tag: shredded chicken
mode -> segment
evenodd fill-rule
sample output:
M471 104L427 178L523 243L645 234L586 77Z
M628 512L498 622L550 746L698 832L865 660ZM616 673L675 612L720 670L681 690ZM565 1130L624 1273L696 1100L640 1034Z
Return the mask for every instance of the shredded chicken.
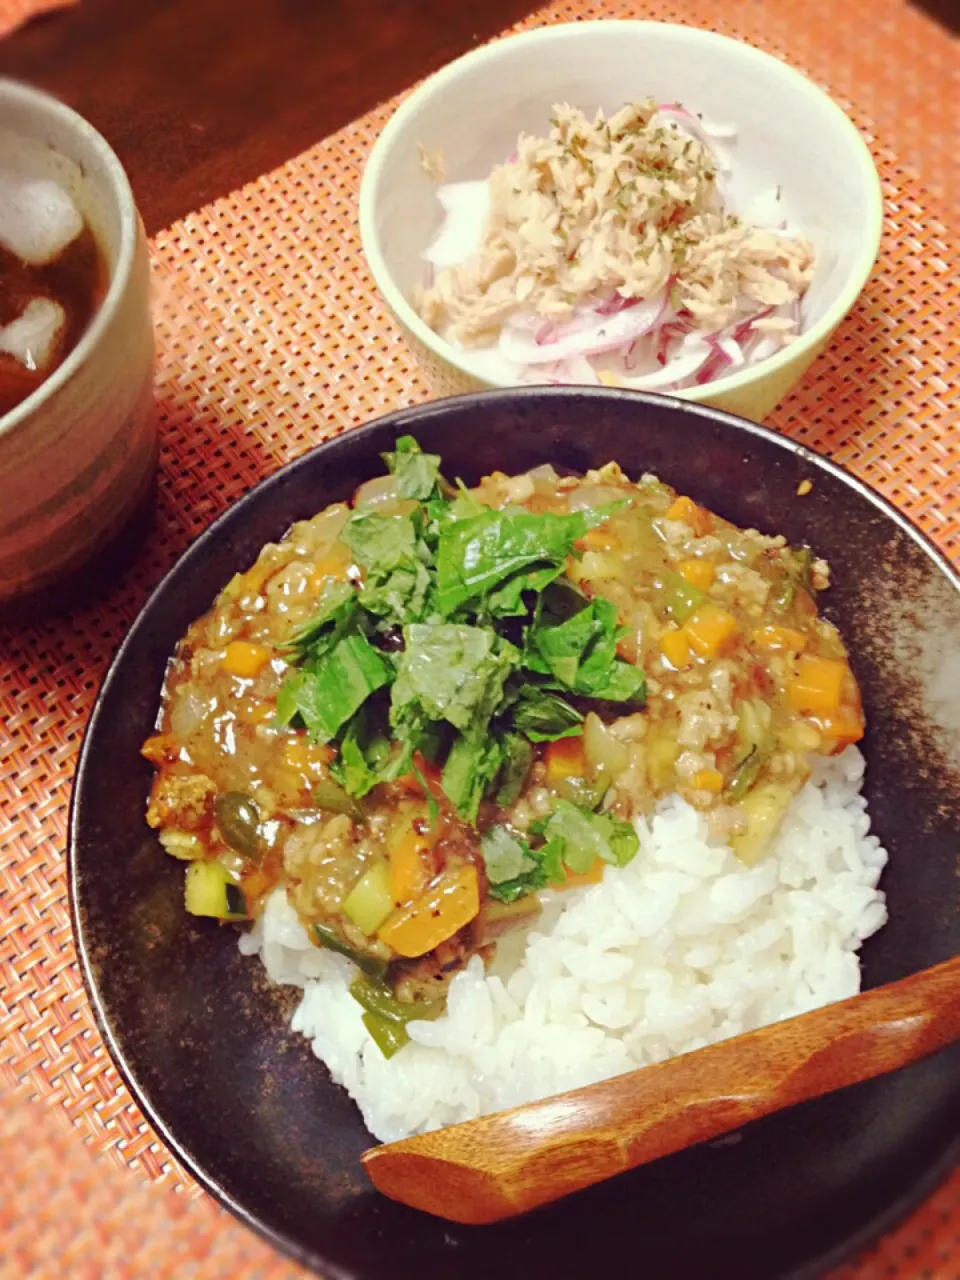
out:
M515 311L534 311L547 320L562 320L584 302L653 298L668 289L675 310L685 309L694 327L714 332L766 306L776 308L801 296L813 276L813 249L805 239L749 226L726 211L717 185L715 156L700 140L658 117L656 102L649 100L629 105L608 120L600 111L591 123L580 109L557 105L548 138L520 137L515 158L494 168L489 178L490 208L482 249L466 263L443 270L420 300L421 315L432 328L469 347L491 343ZM787 337L795 324L789 318L756 319L756 330Z

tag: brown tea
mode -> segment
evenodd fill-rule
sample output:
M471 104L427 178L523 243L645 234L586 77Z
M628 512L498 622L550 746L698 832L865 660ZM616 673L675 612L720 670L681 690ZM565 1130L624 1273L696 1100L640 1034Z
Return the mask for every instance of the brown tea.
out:
M78 343L106 292L109 276L104 256L92 232L75 211L59 238L70 237L66 244L59 244L56 235L45 244L37 234L52 206L70 198L58 190L51 201L51 183L17 184L11 175L0 173L0 417L8 413L46 380ZM39 203L30 208L30 197Z

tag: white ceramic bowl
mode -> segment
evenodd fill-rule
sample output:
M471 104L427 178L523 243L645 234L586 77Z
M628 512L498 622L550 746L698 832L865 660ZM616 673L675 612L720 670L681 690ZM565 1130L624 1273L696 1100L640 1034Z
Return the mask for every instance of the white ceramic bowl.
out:
M513 151L518 133L546 134L553 104L565 100L591 114L599 107L609 114L629 101L651 96L682 105L712 121L736 124L738 134L731 148L736 170L728 184L737 205L779 184L788 219L815 244L818 266L804 301L804 331L797 340L764 362L678 395L761 420L799 379L859 296L876 259L882 223L882 196L870 152L854 125L823 91L791 67L743 42L691 27L651 22L610 20L548 26L502 40L468 54L429 78L402 103L376 142L363 175L359 205L363 249L378 288L439 393L448 394L494 385L470 371L469 360L421 321L409 300L423 277L422 254L442 220L434 185L420 167L419 145L443 151L448 182L481 178Z

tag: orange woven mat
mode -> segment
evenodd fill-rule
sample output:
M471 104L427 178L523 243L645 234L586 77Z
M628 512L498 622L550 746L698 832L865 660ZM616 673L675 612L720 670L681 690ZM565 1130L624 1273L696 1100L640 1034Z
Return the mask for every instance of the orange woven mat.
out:
M72 6L78 0L0 0L0 38L9 34L31 19L56 10Z
M377 300L362 261L356 225L356 193L363 159L393 104L388 104L244 189L190 216L158 237L154 249L162 443L159 513L156 530L133 572L99 605L65 622L0 634L0 698L4 720L0 857L0 1073L6 1095L0 1114L0 1276L280 1276L299 1274L215 1206L174 1162L149 1129L108 1060L82 989L70 934L63 858L69 789L82 730L108 658L153 583L212 517L264 474L328 436L428 393ZM530 22L601 16L645 16L690 22L744 38L798 65L831 91L866 133L880 168L888 216L880 263L860 302L797 392L775 413L771 424L843 462L902 506L952 555L960 560L960 329L960 238L943 218L959 193L947 104L955 100L956 43L901 0L766 0L689 0L684 4L557 5ZM960 1275L960 1175L955 1175L911 1220L834 1280L956 1280Z

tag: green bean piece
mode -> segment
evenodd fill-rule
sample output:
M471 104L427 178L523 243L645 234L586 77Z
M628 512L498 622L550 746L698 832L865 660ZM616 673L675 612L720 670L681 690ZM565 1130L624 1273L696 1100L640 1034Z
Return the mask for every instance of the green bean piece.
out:
M663 580L659 595L660 608L667 616L680 623L689 619L697 609L706 599L706 593L689 583L680 574L668 572L663 574Z
M329 778L320 779L314 786L312 796L314 803L320 808L358 820L363 817L363 810L357 799L351 795L333 779Z
M568 777L560 780L556 789L563 798L583 809L592 810L598 809L604 798L609 787L609 778L601 777L595 780L590 780L584 777Z
M771 602L774 608L780 611L785 611L792 603L795 595L796 585L793 577L788 574L784 576L780 585Z
M383 982L376 982L359 976L351 985L350 992L354 999L370 1013L394 1022L405 1024L410 1021L419 1020L433 1020L444 1010L444 1001L418 1002L404 1002L399 1000Z
M259 811L254 801L245 793L234 791L219 793L215 802L215 816L217 827L224 840L235 850L254 860L258 860L261 853L259 834Z
M405 1023L397 1022L368 1011L363 1013L362 1020L369 1033L385 1058L390 1059L410 1040Z
M375 980L382 980L387 970L387 962L359 951L343 940L332 927L317 923L313 927L313 933L318 945L348 958L365 974Z
M742 798L755 785L764 766L772 753L772 743L765 742L753 746L749 752L738 764L728 787L728 795L735 800Z

